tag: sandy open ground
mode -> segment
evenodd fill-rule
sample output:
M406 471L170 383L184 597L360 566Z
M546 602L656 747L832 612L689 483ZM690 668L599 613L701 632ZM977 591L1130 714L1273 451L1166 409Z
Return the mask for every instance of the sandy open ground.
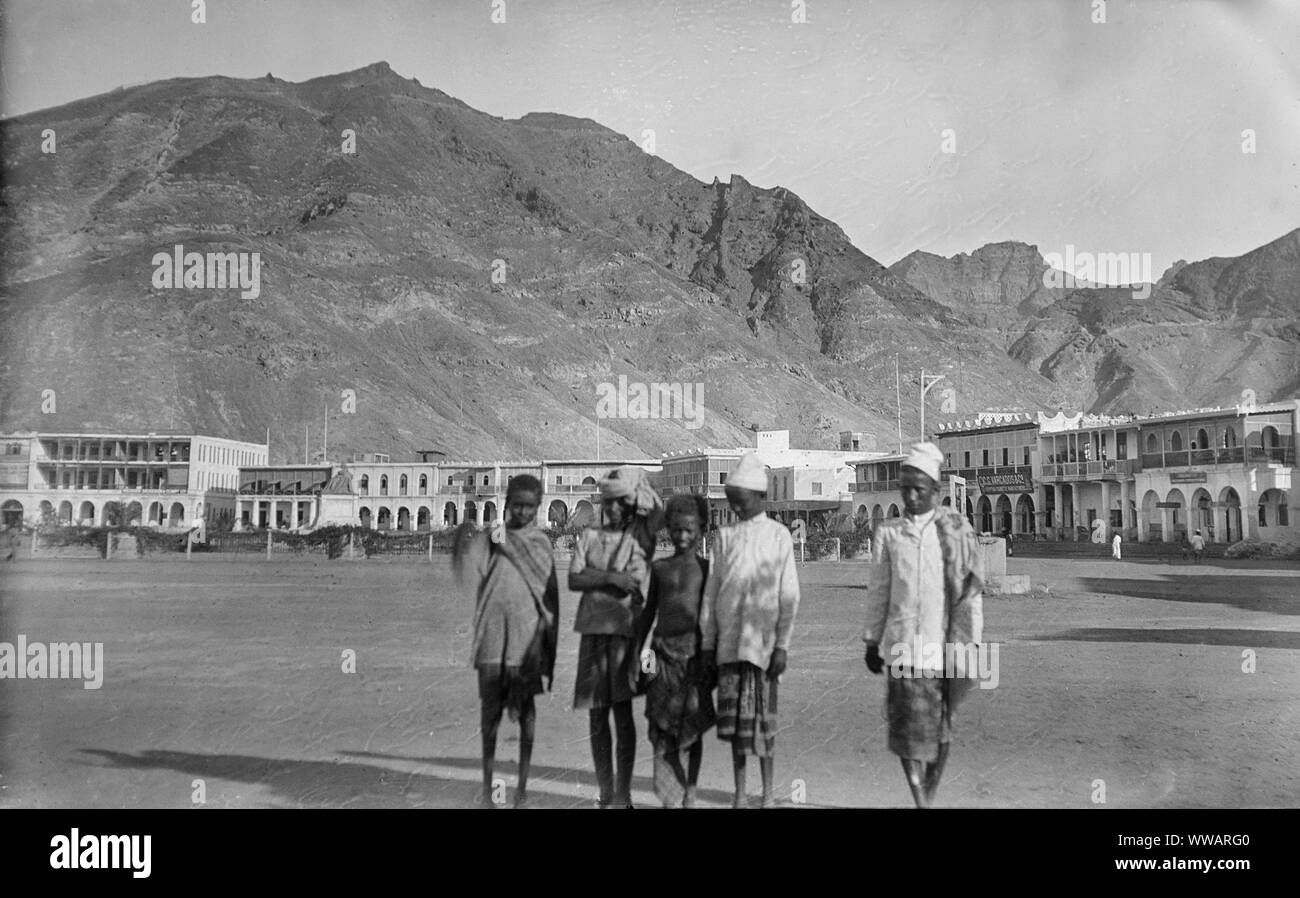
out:
M69 680L0 680L0 807L188 807L201 779L208 807L457 807L471 805L479 777L476 681L466 662L471 601L453 590L446 560L294 561L199 557L185 560L22 560L0 569L0 641L103 642L105 674L98 691ZM1300 807L1300 569L1293 563L1219 561L1200 565L1068 559L1010 559L1009 573L1029 574L1043 593L985 599L986 639L999 644L999 685L975 693L964 708L938 804L959 807L1093 807L1101 779L1107 807ZM870 807L911 805L897 759L886 751L882 709L884 678L868 675L861 660L862 564L802 565L803 600L781 696L777 775L786 804ZM595 792L584 714L570 709L578 638L570 629L577 596L566 594L555 692L540 699L532 794L539 806L590 806ZM729 752L710 734L701 781L701 804L721 807L730 787ZM639 700L636 801L650 807L648 744ZM513 788L514 727L503 723L502 768ZM356 652L356 674L342 672L343 651ZM1245 649L1255 652L1255 673L1242 672Z

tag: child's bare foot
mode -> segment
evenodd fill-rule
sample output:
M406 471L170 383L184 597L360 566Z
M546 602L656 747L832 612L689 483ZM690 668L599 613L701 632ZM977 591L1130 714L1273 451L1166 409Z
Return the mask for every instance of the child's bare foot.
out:
M692 809L696 807L696 787L692 786L688 786L685 790L682 805L683 809Z
M776 808L776 800L770 791L765 791L762 796L761 807L763 809Z
M523 808L528 805L528 795L526 789L521 788L516 791L513 804L515 809Z
M733 798L732 809L747 809L749 805L747 795L742 792L736 792Z

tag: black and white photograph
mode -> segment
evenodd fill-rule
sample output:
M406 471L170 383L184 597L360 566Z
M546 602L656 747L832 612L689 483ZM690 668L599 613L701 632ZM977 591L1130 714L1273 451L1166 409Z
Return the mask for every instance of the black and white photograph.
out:
M954 811L1254 810L1300 808L1300 495L1295 481L1300 398L1300 4L1281 0L5 0L0 14L0 808L105 811L142 809L823 810ZM1249 870L1250 832L1122 827L1095 859L1117 870L1176 854L1174 870ZM49 868L119 867L149 877L149 846L85 828L51 839Z

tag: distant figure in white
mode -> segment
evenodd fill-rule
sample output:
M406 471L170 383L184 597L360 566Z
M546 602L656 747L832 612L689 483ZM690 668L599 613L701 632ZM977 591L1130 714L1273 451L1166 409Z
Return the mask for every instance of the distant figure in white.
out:
M1121 560L1121 545L1122 541L1121 536L1117 531L1112 540L1112 556L1117 560Z

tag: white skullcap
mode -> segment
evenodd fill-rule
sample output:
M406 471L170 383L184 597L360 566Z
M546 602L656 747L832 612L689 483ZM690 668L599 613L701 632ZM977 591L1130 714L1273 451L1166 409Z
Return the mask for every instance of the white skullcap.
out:
M759 492L767 492L768 484L766 467L755 453L749 452L744 454L730 472L727 479L726 484Z
M940 468L944 461L944 455L936 445L930 442L921 442L913 445L909 453L902 463L903 467L911 467L921 471L926 474L937 483L940 481Z

